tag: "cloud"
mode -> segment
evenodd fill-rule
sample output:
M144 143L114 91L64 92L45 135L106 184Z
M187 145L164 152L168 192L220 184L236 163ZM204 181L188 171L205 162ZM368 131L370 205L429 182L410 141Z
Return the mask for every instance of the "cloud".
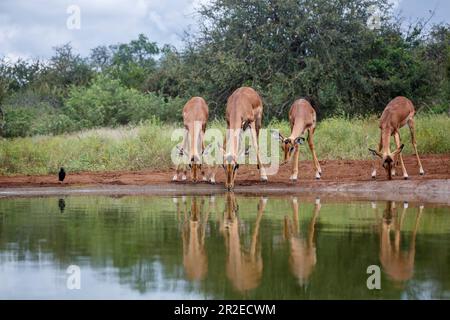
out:
M207 0L167 0L163 1L151 0L45 0L38 1L12 0L1 0L0 5L0 56L19 57L31 57L48 58L52 53L52 47L71 42L74 48L83 55L87 55L91 49L99 45L106 45L129 41L136 38L140 32L146 34L150 40L155 41L160 45L168 43L180 47L182 43L183 32L191 25L195 24L195 9ZM69 17L66 9L73 4L79 7L81 12L81 26L80 30L67 28L66 22Z
M182 47L182 35L186 29L196 30L196 9L211 0L56 0L41 0L37 1L19 0L0 0L0 56L7 56L15 59L18 57L31 58L29 57L47 58L52 55L52 47L71 42L74 48L83 55L89 54L90 50L99 45L106 45L127 42L138 37L139 33L147 35L150 40L155 41L160 45L171 44L177 47ZM390 0L405 17L413 19L429 16L428 10L438 7L434 22L450 21L450 1L444 0ZM81 11L81 29L69 30L65 24L69 16L67 9L71 4L79 7Z

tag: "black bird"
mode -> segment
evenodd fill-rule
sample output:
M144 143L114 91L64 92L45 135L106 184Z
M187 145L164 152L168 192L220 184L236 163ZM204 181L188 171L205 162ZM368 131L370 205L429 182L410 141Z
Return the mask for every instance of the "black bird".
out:
M66 175L66 173L63 167L61 167L58 175L59 177L59 181L61 184L64 180Z

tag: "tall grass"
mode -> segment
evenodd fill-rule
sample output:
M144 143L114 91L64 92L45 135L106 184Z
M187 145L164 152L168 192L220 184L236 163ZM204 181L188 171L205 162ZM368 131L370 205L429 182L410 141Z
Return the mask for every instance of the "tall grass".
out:
M173 130L179 126L152 121L133 127L123 127L115 129L96 129L55 136L37 136L26 138L0 139L0 175L21 174L41 174L56 173L61 165L71 172L86 171L105 171L155 169L167 169L172 166L170 155L171 149L177 143L170 140ZM379 140L378 120L374 118L355 119L333 118L319 122L314 139L319 159L370 159L367 147L376 147ZM424 154L430 153L439 154L450 153L450 117L443 115L423 115L416 118L416 130L419 153ZM403 154L412 154L412 147L410 141L409 129L405 126L400 133L406 147ZM289 134L289 124L285 121L272 121L268 127L280 129L283 134ZM221 121L212 121L208 126L225 132L225 123ZM306 144L301 151L301 159L310 159L310 153Z

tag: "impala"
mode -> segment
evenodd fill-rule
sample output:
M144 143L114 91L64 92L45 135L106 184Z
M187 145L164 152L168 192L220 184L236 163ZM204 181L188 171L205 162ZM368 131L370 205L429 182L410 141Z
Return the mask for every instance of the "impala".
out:
M238 89L228 98L226 110L227 133L226 140L226 149L224 155L224 166L226 178L225 183L225 187L229 190L234 189L234 183L239 166L238 162L239 152L243 147L241 144L241 134L248 129L251 129L252 145L256 149L257 165L260 172L261 181L267 181L267 176L264 168L261 164L258 142L259 132L261 126L263 107L262 100L258 93L253 89L248 87L242 87Z
M207 153L204 143L204 136L206 128L206 124L208 119L208 106L203 98L199 97L192 97L185 105L183 109L183 120L185 129L185 133L183 137L182 146L179 150L179 155L181 156L188 157L189 163L189 167L191 170L191 177L194 182L197 182L198 178L198 172L200 169L204 181L207 180L204 169L202 166L203 155ZM176 173L173 177L172 181L177 181L182 168L183 168L183 174L181 178L182 182L186 180L186 166L181 163L176 167ZM215 171L211 171L209 174L209 180L211 183L215 183Z
M405 145L400 143L400 138L399 129L408 124L410 131L412 144L416 155L419 168L420 175L424 175L424 171L421 163L417 149L417 144L415 136L415 124L414 120L415 110L411 101L404 97L397 97L388 104L381 117L379 127L381 130L380 140L378 150L368 149L374 156L378 156L382 160L382 165L386 171L389 181L395 174L395 168L397 161L397 157L399 157L404 179L408 179L408 175L405 167L401 153ZM390 151L390 136L394 136L396 146L396 150L393 152ZM376 168L374 165L371 178L376 179Z
M313 139L316 126L316 112L308 101L304 99L298 99L292 105L289 114L289 119L291 130L289 137L284 137L280 132L278 135L284 154L284 164L291 160L293 155L292 170L290 178L291 181L297 181L298 175L299 145L303 144L306 139L302 136L307 132L309 133L307 138L309 147L312 154L315 170L315 178L320 180L322 173L321 167L316 154Z
M203 217L204 202L202 198L199 205L197 201L197 197L194 196L191 201L191 210L188 218L185 214L182 234L183 250L183 263L188 280L200 280L204 279L207 273L208 265L208 261L205 246L206 229L209 217L209 211L206 212Z
M263 269L263 263L259 237L260 225L265 207L268 199L260 198L257 208L258 208L255 225L253 230L249 248L245 249L243 245L241 247L240 232L242 226L237 215L238 211L238 207L234 193L226 193L225 211L220 224L220 229L224 236L227 253L226 268L226 273L235 288L242 293L257 288L261 280Z
M315 239L315 227L317 218L321 209L320 199L316 199L313 215L309 224L307 237L301 237L301 229L298 216L299 207L297 198L293 198L292 201L293 217L292 221L288 216L285 216L284 225L284 236L285 240L289 241L290 247L290 253L289 262L292 273L298 280L300 285L304 285L310 277L315 267L317 261Z

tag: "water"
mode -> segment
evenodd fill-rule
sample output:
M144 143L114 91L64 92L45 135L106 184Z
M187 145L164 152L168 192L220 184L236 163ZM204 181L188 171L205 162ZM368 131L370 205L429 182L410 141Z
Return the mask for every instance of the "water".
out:
M146 196L108 197L22 198L0 200L0 299L45 298L76 299L80 298L145 299L416 299L450 299L450 207L417 203L358 202L296 197L244 197L231 195L225 196L150 197ZM367 285L367 268L372 265L380 266L381 290L368 290ZM77 282L67 270L72 265L80 267L79 289L69 290Z

